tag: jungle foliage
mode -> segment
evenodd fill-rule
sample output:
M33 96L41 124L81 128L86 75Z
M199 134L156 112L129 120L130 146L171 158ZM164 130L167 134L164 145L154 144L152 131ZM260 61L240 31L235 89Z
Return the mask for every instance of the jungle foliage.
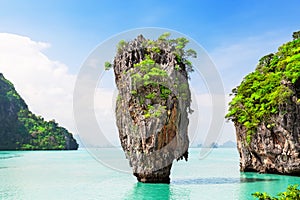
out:
M4 78L4 77L0 72L0 122L1 120L0 129L0 149L5 150L49 150L53 149L58 150L62 150L67 148L66 141L68 137L72 143L74 148L77 149L78 145L69 132L65 128L61 127L53 120L49 121L45 121L41 116L38 116L29 111L28 107L24 101L17 92L11 82Z
M247 75L243 80L240 85L232 90L233 99L229 104L229 111L226 118L234 122L239 123L245 126L247 130L247 141L251 142L251 135L255 134L259 124L264 123L270 128L275 125L271 117L279 112L279 106L290 101L291 101L291 96L297 96L299 101L299 89L300 67L300 41L299 32L295 32L293 35L293 40L284 44L278 48L278 52L269 54L261 58L254 72ZM297 89L296 91L291 88L291 86Z
M287 191L282 192L277 195L277 197L273 197L269 194L265 192L256 192L251 195L259 200L296 200L300 199L300 189L298 189L298 185L297 184L295 185L289 185L286 190Z

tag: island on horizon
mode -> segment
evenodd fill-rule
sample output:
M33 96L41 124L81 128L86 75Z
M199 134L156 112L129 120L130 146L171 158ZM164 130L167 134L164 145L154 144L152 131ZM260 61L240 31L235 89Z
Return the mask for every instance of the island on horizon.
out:
M58 125L55 120L45 121L43 117L36 115L29 110L27 105L25 102L15 89L13 84L9 80L5 79L4 75L0 72L0 146L0 150L78 150L78 144L71 133L66 129Z

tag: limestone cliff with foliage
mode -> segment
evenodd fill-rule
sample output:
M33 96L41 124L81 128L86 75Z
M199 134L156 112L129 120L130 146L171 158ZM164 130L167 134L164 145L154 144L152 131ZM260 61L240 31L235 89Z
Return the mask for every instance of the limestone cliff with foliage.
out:
M71 134L64 128L59 126L54 120L47 122L41 117L34 114L28 110L28 107L24 101L17 92L11 82L4 78L3 74L0 72L0 150L74 150L78 148L78 144Z
M293 33L293 40L284 44L278 48L278 52L267 55L261 58L255 71L247 75L239 86L232 91L234 96L230 104L229 112L226 117L234 122L236 129L237 142L240 155L240 167L241 171L254 171L268 173L273 173L295 175L300 176L300 32Z
M196 57L196 52L190 49L184 50L188 40L184 38L169 39L170 34L166 33L161 36L156 40L145 39L142 35L131 41L120 41L117 52L113 64L106 63L106 68L114 67L115 80L118 90L118 96L116 104L116 120L122 147L137 179L142 182L169 183L170 179L169 177L173 160L187 159L189 142L188 135L188 112L191 112L190 106L191 98L188 81L188 72L193 71L191 62L186 58L191 57Z

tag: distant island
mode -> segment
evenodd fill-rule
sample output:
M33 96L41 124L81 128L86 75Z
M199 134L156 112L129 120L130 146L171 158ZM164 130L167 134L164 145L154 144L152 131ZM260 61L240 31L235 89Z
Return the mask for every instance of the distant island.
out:
M217 147L222 148L236 148L237 144L234 142L230 140L226 142L219 146Z
M234 142L230 140L227 141L222 144L219 144L215 142L214 142L207 146L203 146L203 144L200 144L202 143L192 145L190 148L236 148L237 146L238 145Z
M35 115L29 110L27 105L15 89L12 83L4 77L2 73L0 73L0 146L0 150L78 150L78 145L71 133L64 128L59 126L54 120L46 121L40 116Z

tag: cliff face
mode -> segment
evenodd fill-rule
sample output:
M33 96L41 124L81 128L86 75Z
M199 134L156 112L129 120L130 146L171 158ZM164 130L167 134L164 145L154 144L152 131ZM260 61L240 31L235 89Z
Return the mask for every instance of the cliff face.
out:
M28 110L28 107L24 101L16 91L12 83L5 79L2 73L0 73L0 146L0 150L49 150L47 149L56 150L73 150L78 148L78 144L71 134L65 129L59 126L54 120L47 122L41 117L35 115Z
M190 92L188 84L188 77L184 58L174 53L176 47L164 39L154 41L146 39L141 35L129 43L120 44L118 51L115 57L113 66L115 75L115 81L119 92L116 104L116 118L120 141L123 149L137 179L142 182L169 183L170 170L174 159L187 159L189 142L187 131L188 131L188 111L190 108Z
M230 105L229 112L226 117L230 119L235 123L238 150L240 155L240 171L253 171L267 173L272 173L294 175L300 176L300 38L295 36L293 40L279 47L278 52L262 57L255 71L246 76L241 84L233 90L234 97Z
M255 171L265 173L273 173L295 175L300 176L300 104L295 101L297 97L292 97L291 102L285 104L280 106L279 114L273 116L275 125L271 127L263 123L258 126L257 133L253 135L250 144L248 144L246 139L247 131L243 125L236 123L236 130L238 150L240 154L240 167L241 171Z

